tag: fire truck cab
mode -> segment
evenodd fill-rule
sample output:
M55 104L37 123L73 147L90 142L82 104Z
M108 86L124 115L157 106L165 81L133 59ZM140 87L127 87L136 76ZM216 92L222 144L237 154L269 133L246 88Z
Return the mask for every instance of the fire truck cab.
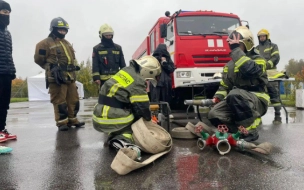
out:
M230 50L227 42L226 41L229 34L237 27L241 25L241 20L237 15L230 13L224 13L209 11L186 11L178 10L171 16L168 11L165 13L166 17L159 18L150 31L148 35L133 55L132 58L137 59L145 55L151 55L157 46L162 43L166 44L168 50L175 65L176 69L171 77L173 82L172 86L174 94L171 104L171 109L184 109L183 105L184 99L191 99L193 94L200 95L211 99L219 86L209 86L207 92L205 87L196 87L192 93L192 87L185 87L186 84L195 83L208 80L213 77L215 73L221 73L225 64L230 60Z

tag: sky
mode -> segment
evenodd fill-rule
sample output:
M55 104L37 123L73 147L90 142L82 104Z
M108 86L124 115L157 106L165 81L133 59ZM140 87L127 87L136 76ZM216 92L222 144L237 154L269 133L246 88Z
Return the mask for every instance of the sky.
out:
M257 46L258 42L256 35L260 29L265 28L269 30L271 40L278 45L281 58L278 69L282 70L290 59L304 59L304 23L302 12L304 9L304 1L300 0L257 0L253 1L235 0L145 0L55 0L6 0L11 6L11 22L7 29L12 33L13 45L13 57L17 72L17 77L25 78L36 75L43 70L34 62L34 55L36 44L48 36L51 20L56 17L62 17L69 23L70 29L65 38L73 45L76 52L76 57L79 62L91 58L93 47L99 43L100 39L98 35L99 27L106 22L114 28L114 42L122 46L126 62L130 60L133 54L144 39L158 18L164 16L165 12L170 10L171 14L180 9L185 10L212 10L218 12L232 13L236 14L243 20L249 21L250 28L255 38L255 43Z

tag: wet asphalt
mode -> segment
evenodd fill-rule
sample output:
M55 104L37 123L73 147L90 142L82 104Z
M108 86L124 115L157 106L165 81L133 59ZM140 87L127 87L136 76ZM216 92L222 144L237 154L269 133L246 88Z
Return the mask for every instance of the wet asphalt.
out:
M92 126L91 115L96 99L81 100L81 106L78 118L86 123L86 127L79 129L73 128L65 132L58 132L54 122L52 105L48 102L34 102L12 103L7 120L7 129L18 136L18 140L13 140L0 144L14 148L12 154L0 155L0 190L21 189L29 190L52 189L78 189L105 189L125 189L129 190L138 189L168 190L175 189L185 190L200 189L304 189L304 116L304 111L288 108L289 114L289 124L284 123L278 127L271 124L273 117L273 108L269 108L268 113L262 118L263 124L260 128L260 137L257 142L259 143L267 141L274 145L273 152L269 155L263 155L253 152L245 152L234 149L224 156L220 156L216 150L208 147L201 151L197 148L196 140L190 140L174 139L174 146L170 152L146 167L136 170L124 176L120 176L112 170L110 166L116 152L104 146L105 135L96 131Z

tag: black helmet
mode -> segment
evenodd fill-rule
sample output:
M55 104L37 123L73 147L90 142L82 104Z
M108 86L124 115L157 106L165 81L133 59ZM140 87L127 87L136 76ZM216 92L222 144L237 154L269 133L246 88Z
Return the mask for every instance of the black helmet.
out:
M63 18L59 17L55 18L51 21L50 27L50 31L53 31L53 28L64 28L68 30L69 29L69 25Z

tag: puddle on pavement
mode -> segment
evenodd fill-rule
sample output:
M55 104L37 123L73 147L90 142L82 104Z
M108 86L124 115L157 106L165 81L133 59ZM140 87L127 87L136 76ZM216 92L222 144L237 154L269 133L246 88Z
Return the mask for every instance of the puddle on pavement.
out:
M9 115L28 115L30 113L9 113Z
M30 107L10 107L10 109L28 109Z
M287 170L291 167L285 167L279 163L274 161L275 160L272 160L269 156L265 155L261 155L261 154L250 151L238 151L242 154L250 157L261 162L263 164L268 165L277 169L282 170Z

